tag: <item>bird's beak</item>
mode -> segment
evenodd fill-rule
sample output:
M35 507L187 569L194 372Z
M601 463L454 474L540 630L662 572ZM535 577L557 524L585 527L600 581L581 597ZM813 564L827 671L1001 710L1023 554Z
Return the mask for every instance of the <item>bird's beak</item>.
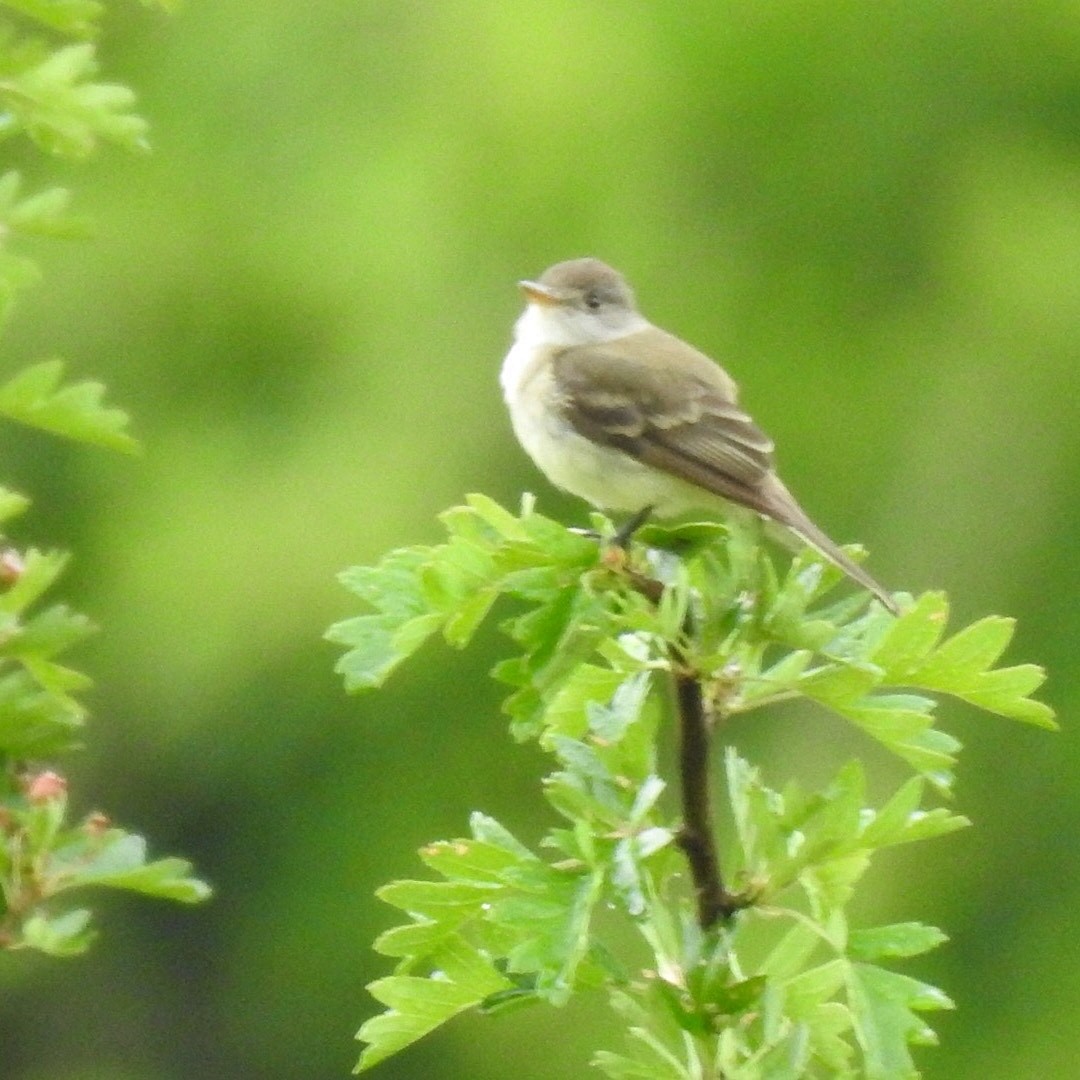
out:
M530 302L543 306L556 306L562 303L562 297L554 290L548 286L529 280L523 280L518 283L519 287Z

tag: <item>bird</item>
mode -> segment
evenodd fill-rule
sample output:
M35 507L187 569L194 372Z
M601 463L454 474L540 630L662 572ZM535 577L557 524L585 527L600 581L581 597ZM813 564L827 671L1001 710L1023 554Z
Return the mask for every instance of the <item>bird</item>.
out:
M607 512L631 514L634 528L648 517L673 518L698 510L744 519L752 513L793 533L896 614L900 612L894 597L811 520L777 474L773 442L740 406L737 384L719 364L684 341L650 323L638 309L633 291L622 274L597 258L582 258L555 263L537 279L518 282L528 304L514 326L514 339L501 367L500 382L516 437L533 461L554 485Z

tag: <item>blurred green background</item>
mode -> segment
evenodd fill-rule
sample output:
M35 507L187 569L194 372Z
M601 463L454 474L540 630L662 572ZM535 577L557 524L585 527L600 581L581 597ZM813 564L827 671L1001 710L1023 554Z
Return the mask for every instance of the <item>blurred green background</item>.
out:
M358 1054L352 1032L374 1008L362 985L390 968L368 945L395 915L371 896L378 883L420 872L415 847L463 831L469 810L485 809L531 840L550 818L535 790L539 755L510 742L485 672L504 646L493 632L466 656L433 649L376 696L346 699L321 632L355 607L334 580L340 568L440 534L433 515L477 489L511 504L534 488L544 511L580 523L585 508L552 492L513 442L495 378L520 302L513 283L561 259L592 253L625 270L647 314L726 362L755 417L777 439L784 478L834 538L868 543L873 573L892 588L949 590L958 621L997 611L1020 618L1012 659L1041 661L1052 674L1045 694L1069 723L1079 682L1077 349L1080 342L1080 8L1057 0L689 1L431 0L409 3L216 0L167 19L133 5L115 15L102 49L108 72L135 85L154 128L154 154L62 170L99 226L94 243L41 247L47 283L25 300L6 340L10 370L55 349L132 411L146 454L131 460L4 431L5 478L37 498L19 539L76 551L65 593L105 628L78 659L97 678L88 751L75 763L74 802L148 834L157 853L186 853L218 891L201 909L110 899L98 947L76 963L17 956L2 974L0 1073L13 1080L195 1080L210 1077L322 1080L347 1075ZM927 1078L1077 1076L1071 1029L1080 998L1077 742L949 705L945 725L964 740L957 805L978 827L878 864L861 911L868 920L922 919L946 927L953 942L905 971L941 983L962 1007L935 1020L944 1046L920 1055ZM584 1077L590 1049L619 1042L603 1008L588 1003L494 1020L466 1019L380 1069L383 1078ZM794 710L732 726L731 737L779 784L796 768L817 781L852 751L867 756L885 788L902 773L829 716Z

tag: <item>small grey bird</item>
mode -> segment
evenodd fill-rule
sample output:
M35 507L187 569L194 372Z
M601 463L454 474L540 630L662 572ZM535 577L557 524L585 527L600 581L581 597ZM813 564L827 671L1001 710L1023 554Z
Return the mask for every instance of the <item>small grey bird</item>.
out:
M529 302L515 326L514 342L501 368L501 383L517 439L551 482L604 510L671 518L696 509L738 515L743 507L787 528L873 594L894 614L899 610L892 596L812 522L776 474L772 442L739 406L736 384L718 364L676 337L652 325L637 310L633 292L620 274L596 258L583 258L553 265L538 280L519 283Z

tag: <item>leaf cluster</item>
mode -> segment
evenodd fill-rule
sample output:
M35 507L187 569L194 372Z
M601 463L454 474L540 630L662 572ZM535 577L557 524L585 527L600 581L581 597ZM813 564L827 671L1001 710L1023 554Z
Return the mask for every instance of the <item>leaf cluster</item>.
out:
M147 149L147 122L135 110L135 94L125 85L100 79L96 42L107 6L97 0L0 0L0 142L24 139L51 157L85 161L107 143L131 150ZM52 184L28 192L23 178L16 169L0 173L0 326L7 318L14 299L23 288L39 280L36 265L12 246L27 236L65 237L85 233L88 223L70 212L70 191ZM168 8L173 4L143 1L149 6Z
M96 0L0 0L0 139L23 134L48 153L79 160L95 152L103 142L143 151L147 146L147 122L134 112L135 95L126 85L98 80L99 68L95 44L107 6Z
M375 1065L469 1007L488 1012L539 1001L561 1006L576 991L602 991L627 1024L627 1049L597 1052L593 1063L609 1076L750 1079L812 1076L916 1077L909 1046L934 1040L920 1013L951 1006L945 994L888 966L937 946L945 935L916 921L863 929L848 925L847 905L874 855L887 848L944 835L967 823L958 814L922 806L926 785L947 790L959 743L936 726L936 697L944 693L1012 718L1050 728L1051 712L1029 696L1043 677L1033 666L994 667L1013 630L1008 619L984 619L946 638L947 604L941 593L903 599L900 618L859 596L835 597L840 575L810 552L796 557L782 575L752 542L708 523L648 531L629 554L603 546L613 526L597 516L595 537L573 532L536 513L529 498L516 516L481 495L442 515L447 542L392 551L378 566L351 568L341 578L369 610L332 627L327 636L346 649L337 666L350 690L375 687L434 635L463 648L501 595L517 606L501 624L516 649L492 674L512 688L505 705L516 738L537 740L553 760L543 788L556 820L534 851L483 814L473 814L469 836L425 847L420 857L438 879L394 882L378 892L408 919L379 938L375 948L398 961L397 970L369 987L387 1011L363 1024L360 1071ZM667 710L672 675L691 671L700 680L717 722L783 700L803 698L852 723L911 766L915 774L879 809L868 807L862 765L848 762L823 791L772 790L732 748L727 754L726 870L744 908L731 920L706 932L699 928L678 842L680 822L657 766L659 723Z
M119 888L190 903L208 896L208 886L191 876L189 864L176 858L148 861L143 838L112 826L101 813L91 813L74 824L69 824L66 783L61 775L35 762L55 759L77 748L86 713L78 695L88 687L89 679L61 662L62 655L92 632L91 622L62 603L47 603L45 597L68 561L62 553L7 547L0 550L0 947L37 949L55 955L70 955L84 950L92 939L89 910L65 907L53 898L84 886ZM55 422L58 429L78 433L93 441L120 436L115 416L100 417L96 392L87 395L74 386L60 412L70 416L70 422ZM5 524L28 505L25 497L0 487L0 524ZM0 388L0 413L4 413L7 387Z
M190 904L208 898L210 888L192 875L190 863L175 856L149 861L144 838L112 825L104 815L92 812L73 824L68 823L66 784L58 774L45 771L36 773L22 772L8 779L0 806L0 947L11 949L34 949L53 956L70 956L85 952L95 937L88 908L62 906L70 891L90 887L119 889Z

